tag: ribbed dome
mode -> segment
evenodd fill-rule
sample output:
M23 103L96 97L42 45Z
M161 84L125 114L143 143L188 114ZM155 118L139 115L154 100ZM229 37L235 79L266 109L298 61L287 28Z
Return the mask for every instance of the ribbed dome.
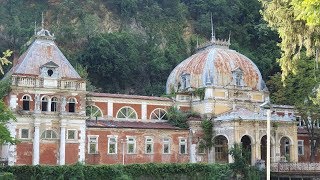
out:
M173 70L168 78L166 86L166 90L168 94L172 92L172 90L176 91L181 89L183 78L186 79L187 76L187 85L186 89L190 88L198 88L210 86L219 87L232 87L236 86L236 85L254 90L264 90L266 87L259 70L255 64L251 60L245 56L233 50L230 50L228 47L216 45L210 45L183 61L177 66ZM237 80L242 83L236 84L236 73L240 74L241 80Z

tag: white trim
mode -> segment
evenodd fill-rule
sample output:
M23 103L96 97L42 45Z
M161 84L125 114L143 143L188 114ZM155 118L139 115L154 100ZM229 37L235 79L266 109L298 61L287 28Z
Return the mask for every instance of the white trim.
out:
M66 138L67 141L71 141L78 140L78 133L77 129L67 129ZM75 131L74 135L74 139L69 139L69 131Z
M110 135L106 136L108 137L108 145L107 154L117 154L118 152L118 136L116 135L112 136L114 135ZM115 139L115 142L111 143L115 145L114 152L115 153L110 153L110 151L111 139Z
M24 94L21 98L20 101L23 101L23 97L26 96L28 96L29 97L29 101L33 101L32 97L31 97L32 96L28 94Z
M90 154L98 154L99 150L98 149L98 143L99 135L87 135L88 141L88 150L87 148L88 152L87 150L88 154ZM95 152L90 153L92 152L90 152L90 147L91 141L90 143L90 138L96 138L95 142L94 142L96 146L95 147Z
M168 137L164 137L162 140L162 154L167 154L171 154L171 138ZM164 151L164 145L167 144L168 146L168 152L166 153ZM164 140L167 139L167 141Z
M138 119L138 115L134 108L133 108L130 106L124 106L120 108L119 108L118 112L116 114L116 118L119 119L133 120L133 119L137 120ZM135 113L136 118L129 118L127 117L123 118L119 118L118 116L121 110L125 108L127 108L133 110L134 115ZM130 113L129 117L131 115ZM127 116L127 114L125 115L126 116ZM123 113L122 114L124 115Z
M127 140L126 143L127 141L127 154L136 154L136 137L132 136L126 136ZM133 152L129 152L129 145L132 144L133 144ZM134 139L131 141L129 141L129 139Z
M145 154L154 154L154 138L150 136L145 136L145 149L144 147L145 151ZM147 152L148 146L149 145L151 145L151 152Z
M165 120L167 119L162 119L167 115L167 111L165 109L161 108L157 108L153 110L150 114L150 119L155 120ZM159 116L159 114L156 114L155 111L159 111L157 112L163 111L166 113L160 117L159 117L156 119L152 119L152 115L155 114L157 116Z
M23 140L30 140L31 139L30 134L30 129L28 128L20 128L19 131L19 138ZM28 130L28 137L27 138L23 138L22 135L22 130Z
M188 154L187 142L187 138L183 137L179 137L179 154ZM181 146L184 145L185 145L185 149L184 147L185 150L184 151L186 152L182 153L181 152ZM181 141L184 140L184 142Z

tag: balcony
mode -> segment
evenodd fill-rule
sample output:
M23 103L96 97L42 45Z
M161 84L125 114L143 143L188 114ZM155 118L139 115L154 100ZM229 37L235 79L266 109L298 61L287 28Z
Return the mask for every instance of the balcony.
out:
M285 162L281 162L279 163L271 163L271 172L302 172L309 173L320 172L320 163L295 163Z
M19 76L12 76L12 86L26 87L43 88L48 88L57 89L68 90L85 91L86 89L86 85L85 80L58 80L52 79L54 80L49 80L42 78L26 76L25 77Z

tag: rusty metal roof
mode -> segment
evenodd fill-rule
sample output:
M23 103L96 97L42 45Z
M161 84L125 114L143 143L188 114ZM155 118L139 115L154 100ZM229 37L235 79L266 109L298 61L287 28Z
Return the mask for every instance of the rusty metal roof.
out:
M212 83L210 85L214 86L224 87L232 84L233 79L232 71L237 69L241 69L243 73L243 78L244 86L252 88L254 90L262 90L265 88L265 84L263 80L260 72L256 65L247 57L235 51L228 48L214 45L212 45L205 48L183 61L177 66L173 70L168 78L166 86L167 93L171 93L170 92L173 87L176 92L182 74L190 74L190 87L197 88L203 87L207 87L206 82L209 76Z
M60 78L72 78L77 79L81 78L79 75L56 45L52 38L45 38L45 36L37 36L37 38L31 45L25 53L19 58L17 62L9 72L8 75L14 74L31 75L40 76L40 67L46 64L57 66L57 71L58 69Z

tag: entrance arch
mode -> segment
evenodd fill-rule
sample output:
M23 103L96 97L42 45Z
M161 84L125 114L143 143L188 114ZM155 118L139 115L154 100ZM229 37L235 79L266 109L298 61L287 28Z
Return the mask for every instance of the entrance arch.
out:
M261 139L260 146L260 150L261 160L264 160L266 163L267 151L267 137L265 134Z
M281 161L290 161L290 153L291 149L290 148L291 142L289 138L287 137L282 137L280 140L280 149Z
M251 143L252 143L250 137L248 135L244 135L241 139L241 143L243 148L248 154L247 160L250 165L252 161L251 162L252 158L252 152L251 148L252 150Z
M220 163L228 163L228 141L226 137L222 135L217 135L214 140L215 144L214 149L215 147L215 162Z

